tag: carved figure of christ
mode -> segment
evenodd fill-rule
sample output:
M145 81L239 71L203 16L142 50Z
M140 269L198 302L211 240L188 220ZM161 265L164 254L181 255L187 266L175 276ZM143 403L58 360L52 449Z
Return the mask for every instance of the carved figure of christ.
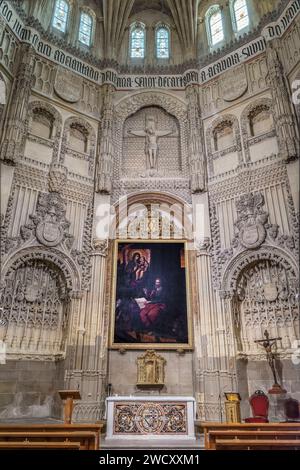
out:
M146 141L145 150L147 158L147 162L150 169L155 169L157 162L158 142L158 138L169 135L173 133L173 129L169 130L161 131L156 130L152 122L148 126L147 124L145 130L128 130L128 133L140 137L145 137Z

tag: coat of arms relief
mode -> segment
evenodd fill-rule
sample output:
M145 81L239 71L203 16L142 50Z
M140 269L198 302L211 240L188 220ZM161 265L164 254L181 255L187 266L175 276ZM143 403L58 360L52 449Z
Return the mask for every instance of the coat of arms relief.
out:
M231 247L224 250L220 253L219 261L223 264L236 254L246 249L257 249L262 246L265 242L286 248L293 252L295 245L295 241L293 235L280 234L279 225L269 223L269 213L264 209L265 199L262 193L259 192L255 193L247 193L240 196L236 202L237 218L234 224L234 237L231 243Z
M244 248L251 249L258 248L265 240L267 232L265 226L268 220L268 213L263 208L264 202L264 196L260 193L249 193L241 196L237 202L236 205L238 217L235 223L235 235L234 246L238 241Z
M41 193L39 197L36 212L35 214L30 216L31 222L28 224L21 227L21 235L24 240L28 240L33 236L43 245L50 247L55 247L62 243L70 250L73 244L73 236L68 233L70 224L65 217L66 208L63 200L60 194L56 193Z

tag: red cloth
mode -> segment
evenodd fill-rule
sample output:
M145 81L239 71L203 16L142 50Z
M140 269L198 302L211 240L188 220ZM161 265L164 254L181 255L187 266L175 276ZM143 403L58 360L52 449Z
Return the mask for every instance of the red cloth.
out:
M159 315L165 308L165 304L161 303L157 303L153 304L149 303L151 304L146 304L144 308L140 311L140 317L142 322L144 326L148 327L154 324L157 319Z
M247 423L267 423L269 422L267 418L259 417L251 417L249 418L245 418L244 422L245 421Z

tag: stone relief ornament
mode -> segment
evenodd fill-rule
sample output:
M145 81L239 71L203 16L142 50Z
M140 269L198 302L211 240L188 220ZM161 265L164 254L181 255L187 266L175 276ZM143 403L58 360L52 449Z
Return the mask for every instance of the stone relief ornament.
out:
M283 328L286 333L282 339L282 343L281 347L289 347L289 342L288 338L293 338L295 334L299 329L298 284L297 274L291 266L284 265L278 258L272 259L257 259L256 262L248 263L238 276L235 291L235 298L237 299L235 317L235 322L238 350L244 353L257 354L257 349L252 340L261 338L261 330L270 327L275 335L282 334Z
M64 68L58 67L55 79L54 86L55 91L58 96L65 101L72 103L78 102L80 98L83 82L82 78L80 76L76 75Z
M56 163L52 163L50 167L48 178L48 184L49 190L50 192L54 192L61 193L67 182L67 178L68 172L67 168L63 165Z
M44 245L53 247L59 245L64 240L70 249L73 243L73 237L68 232L70 223L65 219L65 205L60 195L56 193L51 193L47 194L40 194L38 202L36 214L30 217L32 221L32 225L24 226L23 230L27 230L29 228L35 229L35 236L40 243Z
M273 251L276 247L285 249L289 256L298 257L297 236L297 223L294 219L292 234L290 235L280 233L278 224L272 224L268 222L269 213L261 208L265 203L264 197L262 193L248 193L241 196L236 202L237 212L237 219L234 225L234 230L235 234L230 247L221 250L219 234L220 229L215 206L211 206L211 214L213 249L213 277L215 285L218 286L220 278L223 268L227 271L228 266L234 261L235 257L241 254L247 249L253 250L253 256L263 256L264 252L262 249L267 249L268 245ZM289 205L293 204L289 195L287 201ZM291 212L291 220L293 220L293 212ZM260 251L254 251L260 247Z
M246 66L242 65L224 73L221 78L221 84L222 98L226 101L230 102L236 100L245 94L248 88L248 83L246 75L245 67Z
M235 223L235 231L236 235L235 244L238 240L244 248L252 249L257 248L265 241L266 235L266 230L265 225L268 219L268 213L262 209L264 202L264 196L260 193L249 193L241 196L236 203L238 217Z
M40 296L40 292L38 279L34 278L36 279L29 279L29 280L26 285L24 296L26 301L31 303L37 301Z
M61 246L70 251L73 245L74 237L68 233L70 224L65 217L66 209L65 204L60 194L56 192L50 193L40 193L38 200L35 214L29 215L30 222L20 227L20 235L16 237L4 237L2 241L3 254L11 252L22 245L32 242L36 239L40 244L49 247L54 247Z
M62 357L64 353L64 340L68 318L68 311L69 291L64 273L50 260L29 258L22 260L16 265L12 266L4 278L0 290L0 301L3 308L0 313L0 322L4 322L7 326L6 335L6 343L9 348L10 357L20 354L32 359L45 360L53 360L57 357ZM45 329L47 333L47 346L39 337Z

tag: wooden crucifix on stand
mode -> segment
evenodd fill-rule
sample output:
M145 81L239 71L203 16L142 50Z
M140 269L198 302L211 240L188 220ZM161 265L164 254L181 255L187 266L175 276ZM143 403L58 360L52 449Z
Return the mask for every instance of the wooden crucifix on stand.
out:
M286 393L286 389L285 391L278 382L277 379L275 364L275 355L273 351L273 347L276 347L276 341L283 339L280 337L274 338L270 338L269 334L267 330L266 329L264 333L265 339L257 340L253 341L264 347L266 353L267 359L268 362L272 372L274 380L274 383L272 387L268 392L268 393L273 394L282 394Z

